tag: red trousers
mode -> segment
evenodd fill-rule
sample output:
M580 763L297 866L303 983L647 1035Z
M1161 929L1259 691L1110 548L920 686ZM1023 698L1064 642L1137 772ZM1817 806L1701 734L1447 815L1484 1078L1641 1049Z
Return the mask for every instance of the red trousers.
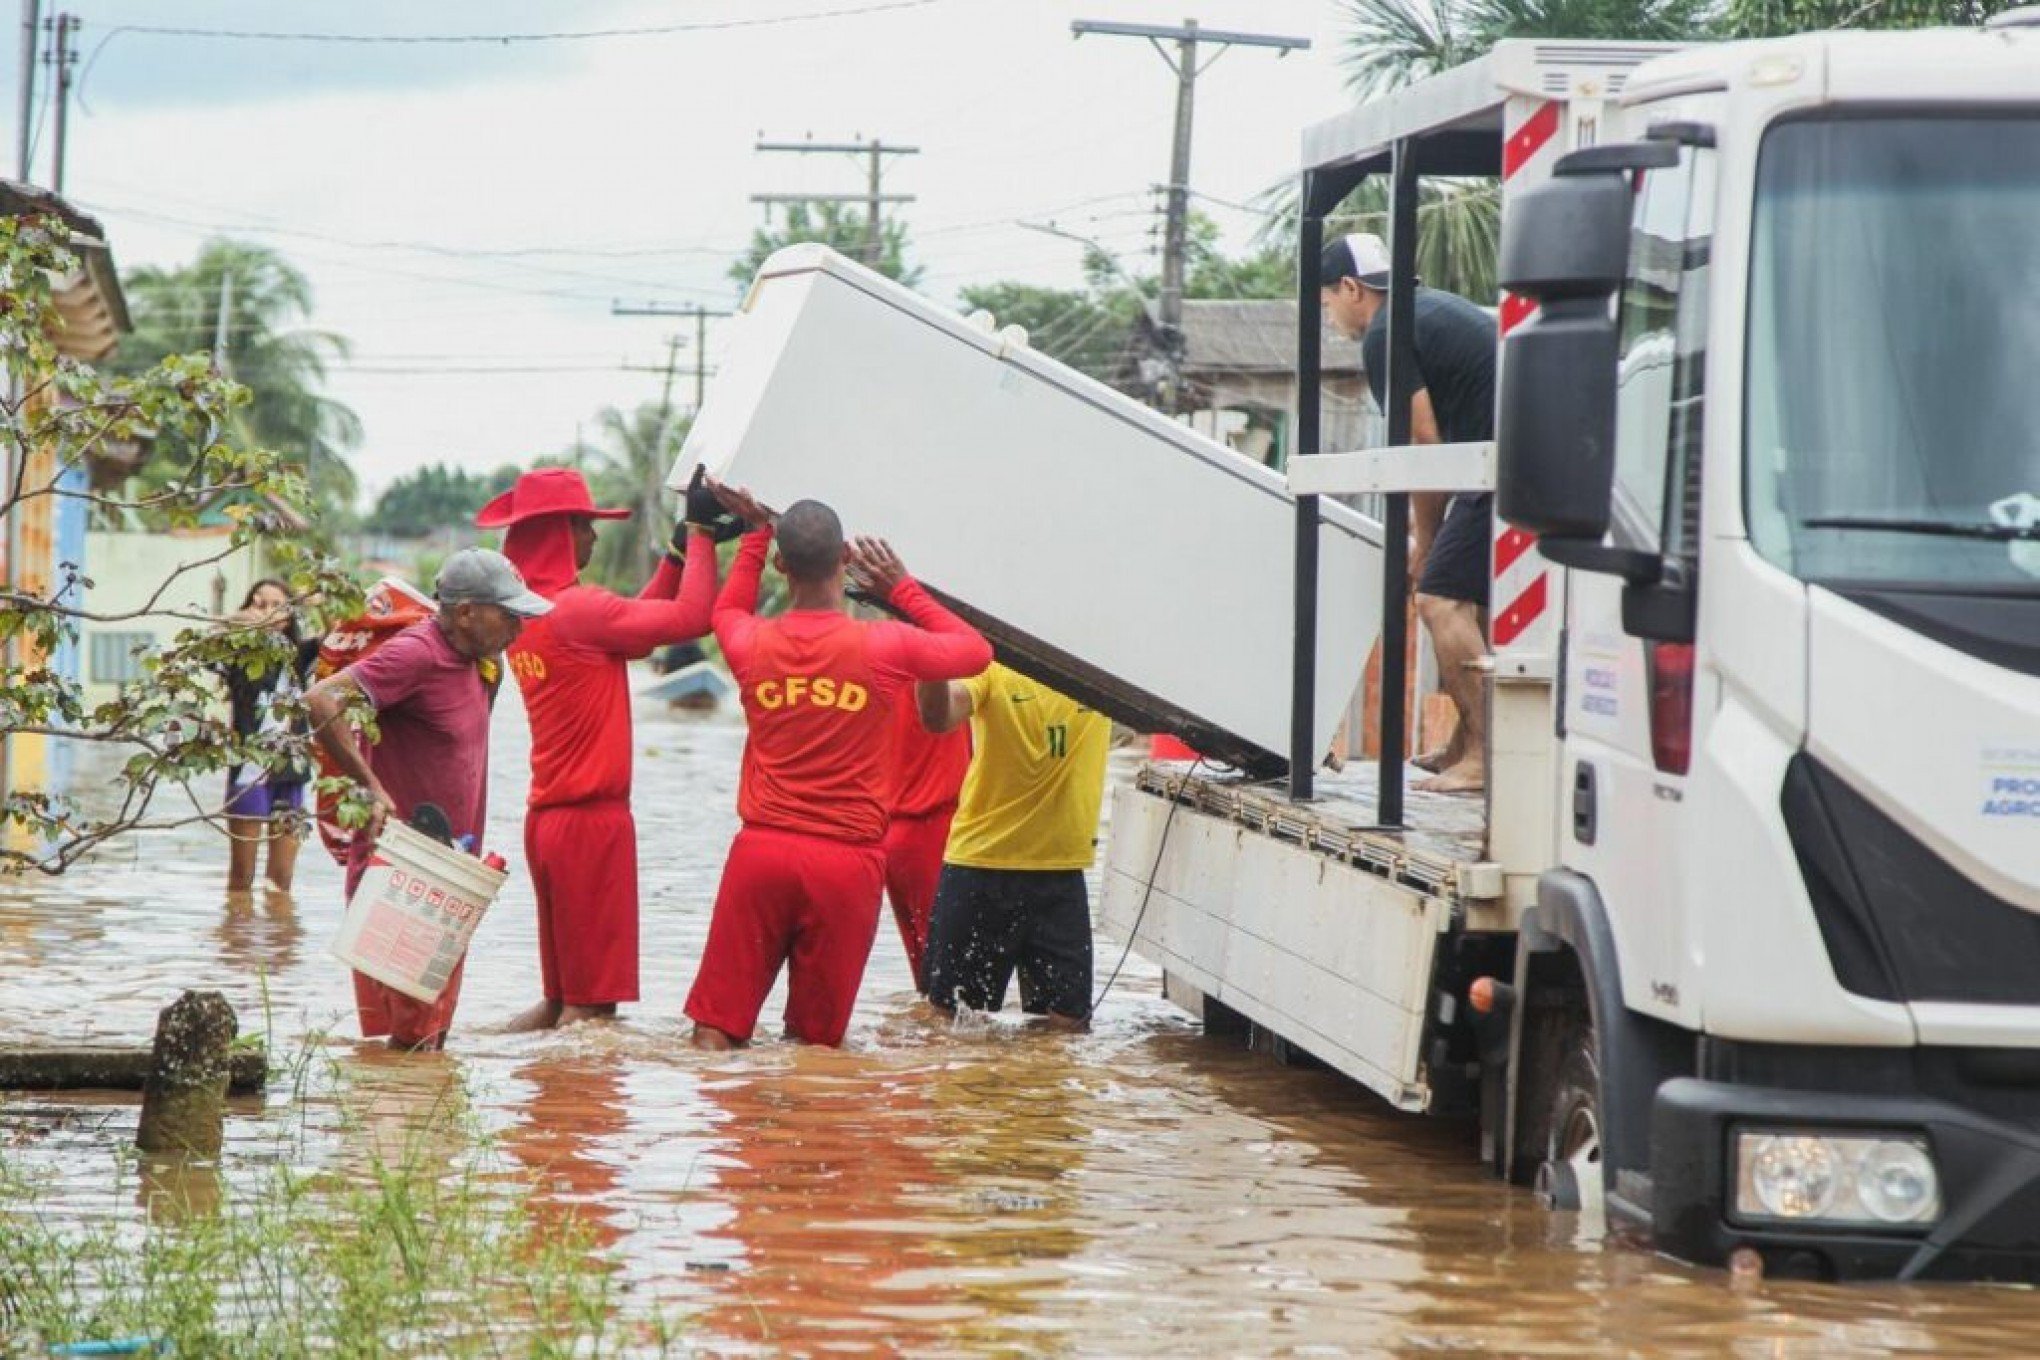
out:
M884 844L886 859L885 890L912 972L917 991L923 989L923 961L948 832L955 810L954 805L917 818L895 814L889 825Z
M783 964L789 968L789 994L785 1014L787 1033L801 1042L837 1046L844 1037L876 931L885 870L885 855L880 844L860 845L747 825L735 836L725 866L699 969L684 1011L692 1020L744 1042L752 1036L760 1010Z
M360 1029L365 1038L387 1037L403 1047L416 1047L443 1038L450 1029L461 986L464 969L464 959L453 968L445 988L436 1002L424 1003L358 971L352 973ZM350 902L368 863L368 851L364 845L358 852L351 852L344 880L344 899Z
M627 801L618 800L529 809L525 825L526 858L537 902L537 920L544 995L547 1000L575 1006L594 1006L639 1000L639 907L635 824Z

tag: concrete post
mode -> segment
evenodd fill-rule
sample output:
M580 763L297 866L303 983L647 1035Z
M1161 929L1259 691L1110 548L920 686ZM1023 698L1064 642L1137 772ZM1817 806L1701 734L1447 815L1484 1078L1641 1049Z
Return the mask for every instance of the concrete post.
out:
M216 1156L222 1147L224 1107L230 1076L230 1049L239 1027L231 1006L218 991L188 991L160 1013L150 1072L144 1087L136 1145L145 1152Z

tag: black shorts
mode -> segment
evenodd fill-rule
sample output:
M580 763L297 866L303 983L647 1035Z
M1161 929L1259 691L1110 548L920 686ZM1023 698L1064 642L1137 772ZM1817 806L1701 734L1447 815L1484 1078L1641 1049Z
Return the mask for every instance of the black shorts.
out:
M996 1012L1004 1007L1008 984L1017 968L1022 1008L1025 1012L1087 1019L1091 1007L1092 933L1084 875L1081 870L998 870L944 864L935 900L924 967L926 995L938 1006Z
M1488 606L1492 527L1491 492L1473 496L1457 495L1452 499L1430 548L1417 589L1420 594L1472 603L1484 609Z

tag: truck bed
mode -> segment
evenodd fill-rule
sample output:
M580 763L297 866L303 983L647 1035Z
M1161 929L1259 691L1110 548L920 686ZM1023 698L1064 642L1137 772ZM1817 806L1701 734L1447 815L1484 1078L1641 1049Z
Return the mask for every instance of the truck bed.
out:
M1406 829L1394 830L1379 828L1377 816L1377 766L1355 762L1342 772L1319 771L1314 781L1317 797L1306 804L1290 800L1285 782L1190 773L1190 763L1152 762L1142 767L1133 782L1139 789L1321 855L1366 870L1416 890L1457 901L1473 867L1484 861L1485 800L1474 796L1405 791Z
M1213 1001L1300 1047L1405 1109L1426 1109L1432 1096L1424 1046L1439 939L1465 917L1466 903L1499 892L1500 872L1483 860L1483 799L1411 792L1408 830L1384 830L1375 825L1375 771L1355 768L1319 781L1320 798L1302 805L1289 800L1285 786L1198 771L1188 764L1154 763L1115 792L1100 900L1101 924L1170 976L1172 996L1196 1010Z

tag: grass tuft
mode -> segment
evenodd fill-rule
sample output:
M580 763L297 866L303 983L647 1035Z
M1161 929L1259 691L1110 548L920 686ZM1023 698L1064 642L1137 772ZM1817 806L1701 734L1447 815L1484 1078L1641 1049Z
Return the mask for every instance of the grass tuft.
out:
M624 1311L614 1270L579 1219L534 1213L525 1180L506 1171L477 1127L457 1078L418 1080L419 1067L326 1064L316 1076L308 1059L292 1075L292 1120L265 1119L260 1145L233 1144L224 1167L145 1164L128 1149L111 1149L116 1202L133 1208L95 1221L49 1204L47 1184L0 1165L0 1354L37 1354L70 1343L148 1338L155 1347L134 1352L179 1357L301 1356L591 1357L671 1353L684 1344L676 1321L635 1298ZM340 1112L332 1156L308 1158L305 1110L322 1107ZM402 1085L411 1103L392 1119L387 1096ZM413 1098L436 1083L439 1091L421 1104Z

